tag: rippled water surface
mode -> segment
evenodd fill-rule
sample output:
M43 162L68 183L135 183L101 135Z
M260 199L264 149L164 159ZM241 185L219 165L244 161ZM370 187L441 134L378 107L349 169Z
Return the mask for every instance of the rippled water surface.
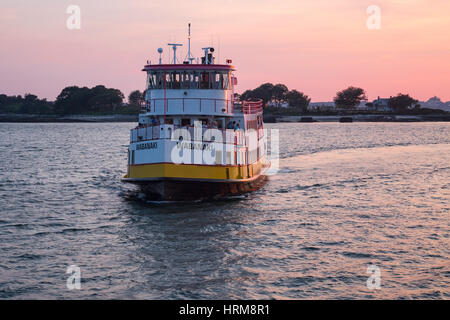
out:
M266 127L280 129L280 169L262 189L246 197L198 203L149 203L139 199L133 187L119 182L126 170L126 151L131 123L107 123L103 124L0 124L0 299L106 298L183 299L260 299L336 298L341 299L388 298L405 298L450 299L450 123L355 123L273 124ZM81 290L68 290L66 269L70 264L81 267ZM367 289L367 265L377 265L381 271L381 290Z

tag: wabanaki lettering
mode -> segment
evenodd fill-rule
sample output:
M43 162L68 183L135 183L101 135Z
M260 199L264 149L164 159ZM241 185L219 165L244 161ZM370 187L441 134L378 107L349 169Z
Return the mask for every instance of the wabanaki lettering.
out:
M139 144L136 146L136 150L154 149L158 148L157 147L157 142L152 142L150 143L145 143Z

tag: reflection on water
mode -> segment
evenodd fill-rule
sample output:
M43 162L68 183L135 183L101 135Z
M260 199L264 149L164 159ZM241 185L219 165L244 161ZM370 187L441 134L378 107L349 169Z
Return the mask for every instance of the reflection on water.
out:
M0 219L0 298L193 298L227 299L240 298L286 299L297 298L449 298L450 274L449 262L450 124L441 123L393 124L370 123L338 124L291 124L280 126L281 169L261 190L243 197L204 202L158 203L144 201L134 187L119 181L125 171L128 130L133 124L0 124L1 150L10 150L0 154L0 204L2 208ZM82 291L69 291L66 287L66 267L72 263L81 267ZM371 290L366 287L368 265L374 264L381 269L381 290Z

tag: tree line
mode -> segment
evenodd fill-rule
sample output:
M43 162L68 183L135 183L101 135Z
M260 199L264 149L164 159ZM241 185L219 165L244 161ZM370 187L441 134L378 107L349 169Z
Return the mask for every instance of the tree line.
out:
M12 96L8 96L4 94L0 94L0 113L38 114L49 115L54 114L58 115L77 114L125 113L139 113L140 105L143 100L143 93L137 90L132 92L129 97L129 104L124 103L125 96L120 90L112 88L108 88L102 85L98 85L91 88L85 87L71 86L64 88L54 101L48 101L45 99L39 99L36 95L30 94Z
M283 84L279 84L265 83L256 88L252 90L248 90L242 93L239 97L241 101L256 99L262 99L264 106L267 106L268 102L273 102L275 107L279 107L283 103L288 103L289 107L297 110L301 112L306 112L309 104L311 100L308 96L303 93L296 90L289 90L287 86Z
M256 99L261 99L267 108L269 102L272 102L272 105L278 107L284 103L288 103L288 109L295 110L306 113L311 100L308 96L303 93L296 90L289 90L285 84L278 84L274 85L270 83L265 83L254 89L245 91L239 98L241 101ZM367 100L366 91L361 88L351 86L341 91L337 92L333 100L337 109L344 110L354 110L362 102ZM388 106L395 112L406 112L412 110L419 110L421 107L417 100L406 94L399 93L398 95L388 99ZM373 103L366 103L367 107L373 107Z
M138 113L144 100L145 93L138 90L131 92L128 97L128 103L124 103L125 97L120 90L106 87L101 84L91 88L85 87L71 86L64 88L54 101L48 101L44 99L39 99L36 95L28 94L24 96L8 96L0 93L0 113L47 114L63 115L68 114L91 114L124 113L134 114ZM236 94L236 98L242 100L262 99L268 113L283 109L296 114L307 113L311 100L305 93L295 90L289 90L287 86L282 84L265 83L252 90L247 90L240 95ZM334 102L338 110L354 110L363 101L368 100L364 89L352 86L336 93ZM399 94L388 99L388 106L395 112L424 111L418 103L418 101L407 94ZM279 108L283 104L288 104L288 108ZM373 107L373 103L365 103L369 107Z
M338 92L335 97L334 102L337 108L346 109L355 109L362 101L366 101L367 99L366 93L364 89L356 87L351 86L344 90ZM387 106L395 112L406 112L412 109L420 109L421 106L419 105L417 100L409 96L409 94L404 94L400 93L396 96L388 98ZM366 103L366 106L373 107L373 103Z

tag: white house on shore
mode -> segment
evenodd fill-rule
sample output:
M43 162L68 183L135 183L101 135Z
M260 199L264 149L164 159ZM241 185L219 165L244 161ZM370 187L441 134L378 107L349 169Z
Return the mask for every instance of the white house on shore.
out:
M334 102L314 102L309 104L308 109L310 111L333 111L337 109L337 108ZM369 102L367 101L362 101L362 102L354 108L357 110L367 110L368 107L365 105Z
M331 111L336 109L335 103L333 102L311 102L308 106L308 111Z
M284 108L288 108L289 106L288 102L281 102L279 103L275 101L272 100L267 102L267 107Z
M357 110L368 110L368 106L367 105L368 101L366 100L364 100L360 102L355 108Z
M357 110L378 111L381 112L392 112L393 110L389 105L389 100L393 97L387 98L383 98L379 97L372 102L366 101L361 101L361 103L354 108ZM450 101L446 102L442 102L440 98L436 97L432 97L427 101L419 101L418 104L420 104L422 108L439 109L450 112ZM337 109L334 102L311 102L308 106L308 111L314 112L327 111L333 111ZM287 107L289 104L283 104L282 107ZM271 107L270 103L267 104ZM409 107L413 108L414 106Z
M377 111L390 112L393 110L391 109L393 108L389 107L389 100L393 97L387 98L381 98L379 97L371 103L372 104L367 107L367 110L372 111Z

